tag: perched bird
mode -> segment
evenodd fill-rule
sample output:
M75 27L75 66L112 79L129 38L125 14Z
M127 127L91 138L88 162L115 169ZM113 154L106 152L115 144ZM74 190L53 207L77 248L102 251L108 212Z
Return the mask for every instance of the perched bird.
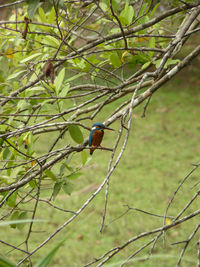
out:
M90 149L90 155L92 155L96 147L97 148L98 146L102 147L100 145L104 135L104 129L110 130L114 131L114 129L108 127L101 123L95 123L92 125L92 129L89 136L89 146L93 148Z

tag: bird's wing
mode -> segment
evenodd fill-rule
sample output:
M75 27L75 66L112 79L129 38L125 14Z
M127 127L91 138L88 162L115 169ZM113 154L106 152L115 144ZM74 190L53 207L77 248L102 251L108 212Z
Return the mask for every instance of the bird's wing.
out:
M89 137L89 146L93 145L92 144L93 132L94 131L91 131Z

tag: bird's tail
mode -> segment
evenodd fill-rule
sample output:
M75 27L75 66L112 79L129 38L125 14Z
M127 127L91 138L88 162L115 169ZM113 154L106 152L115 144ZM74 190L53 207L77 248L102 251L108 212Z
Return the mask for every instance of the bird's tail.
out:
M95 149L90 149L90 155L92 155Z

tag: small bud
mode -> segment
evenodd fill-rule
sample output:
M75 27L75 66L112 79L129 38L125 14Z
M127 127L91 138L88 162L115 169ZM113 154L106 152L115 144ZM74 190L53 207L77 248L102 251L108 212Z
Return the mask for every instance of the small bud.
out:
M25 40L26 38L28 29L28 25L30 21L27 17L24 17L25 24L25 28L23 32L22 31L22 36Z
M54 67L50 59L48 59L45 66L44 71L44 73L46 77L50 77L52 85L54 82Z

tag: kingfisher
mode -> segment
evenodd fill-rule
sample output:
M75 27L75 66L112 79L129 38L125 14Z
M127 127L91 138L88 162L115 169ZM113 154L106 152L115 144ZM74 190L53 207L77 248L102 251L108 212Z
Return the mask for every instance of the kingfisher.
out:
M99 145L101 148L101 145L100 145L102 141L104 135L104 131L105 129L114 131L115 130L106 126L102 123L94 123L92 126L92 127L89 137L89 146L93 148L90 149L90 155L92 155L96 147L97 148Z

